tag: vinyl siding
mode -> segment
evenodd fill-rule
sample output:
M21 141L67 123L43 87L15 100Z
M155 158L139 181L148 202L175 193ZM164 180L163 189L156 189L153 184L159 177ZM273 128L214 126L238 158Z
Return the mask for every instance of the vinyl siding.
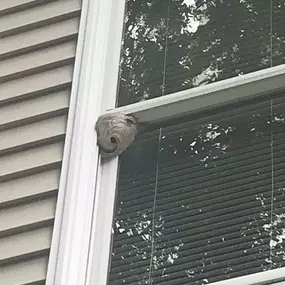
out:
M10 285L44 284L50 247L63 152L72 77L78 35L81 0L0 0L0 7L0 283Z

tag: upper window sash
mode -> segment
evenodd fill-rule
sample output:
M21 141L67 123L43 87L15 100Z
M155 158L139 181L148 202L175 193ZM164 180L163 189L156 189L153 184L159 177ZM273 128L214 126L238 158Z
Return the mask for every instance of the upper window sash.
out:
M285 88L285 64L274 67L265 69L244 75L239 76L206 85L156 98L141 102L132 104L109 110L108 113L119 112L125 114L131 114L135 116L139 122L146 123L152 123L158 121L171 119L171 118L182 115L186 113L189 114L192 112L202 111L204 109L211 108L263 95L277 91Z
M121 47L125 0L82 0L82 9L73 77L65 143L53 234L46 281L46 285L81 285L106 284L112 223L112 201L114 201L115 185L107 183L104 190L100 181L105 179L103 174L110 171L111 182L116 181L115 177L117 172L117 159L112 160L104 169L100 162L100 158L95 129L95 124L99 116L108 109L115 107L117 82ZM101 207L105 205L104 199L106 199L106 209L110 210L110 217ZM96 277L97 271L93 269L93 264L99 273Z

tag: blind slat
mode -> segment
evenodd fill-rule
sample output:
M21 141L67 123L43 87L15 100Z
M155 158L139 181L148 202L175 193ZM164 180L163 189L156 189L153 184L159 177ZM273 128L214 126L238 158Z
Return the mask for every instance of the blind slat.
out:
M109 284L148 284L151 279L153 285L194 284L205 284L284 266L285 250L284 228L285 220L285 119L285 97L283 92L254 101L246 101L234 111L234 106L213 111L213 116L208 112L206 116L201 114L193 119L181 118L181 122L174 120L160 130L161 138L156 130L141 135L141 139L122 155L118 187ZM191 143L192 149L188 150Z

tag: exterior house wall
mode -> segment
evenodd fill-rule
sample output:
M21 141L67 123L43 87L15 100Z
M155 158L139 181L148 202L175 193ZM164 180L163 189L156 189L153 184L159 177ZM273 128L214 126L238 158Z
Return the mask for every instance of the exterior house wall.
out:
M71 84L76 48L81 6L81 0L44 1L40 0L0 0L0 7L0 283L12 285L29 284L44 284L50 247L63 151Z

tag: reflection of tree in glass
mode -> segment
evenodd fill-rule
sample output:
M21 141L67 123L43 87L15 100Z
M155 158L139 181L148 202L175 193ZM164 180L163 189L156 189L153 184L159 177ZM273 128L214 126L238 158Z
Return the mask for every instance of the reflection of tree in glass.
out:
M120 178L119 194L114 229L114 246L111 270L110 285L131 284L161 284L171 285L176 278L180 284L202 284L279 267L285 265L284 248L285 244L284 215L285 163L283 163L285 152L282 142L284 138L284 104L279 99L276 114L272 117L269 106L264 107L262 112L255 111L255 106L248 112L238 111L218 120L207 120L193 127L191 123L163 129L159 148L156 140L149 139L145 142L138 142L124 154L122 172L129 178ZM230 1L216 0L127 0L127 7L124 46L122 52L119 105L124 105L258 70L278 64L284 63L285 47L284 17L285 3L281 0L273 0L273 16L270 15L270 0L234 0ZM158 191L156 208L153 221L153 195L156 185ZM274 145L270 134L274 126ZM149 280L150 263L153 272ZM273 27L269 24L272 17ZM271 38L273 50L271 54ZM274 173L272 181L272 168Z
M140 241L132 244L129 250L127 250L127 256L124 254L121 255L121 259L132 258L136 260L136 264L139 264L139 260L143 261L141 265L147 264L147 267L144 268L144 272L137 276L136 275L136 270L130 269L134 279L139 283L136 284L149 284L149 271L151 266L155 270L162 269L162 272L164 272L165 265L174 263L179 256L179 248L184 245L178 241L172 241L167 243L159 243L158 241L163 234L164 224L164 220L162 216L157 216L154 220L154 233L153 230L153 214L150 210L144 213L137 212L137 218L122 220L116 219L115 224L116 231L120 233L120 235L124 235L128 237L136 236L140 238ZM124 247L129 245L122 245Z
M274 0L272 10L272 27L271 24L271 15L270 0L235 0L229 1L217 0L213 1L205 0L148 0L144 1L128 0L125 22L125 33L121 64L121 74L119 104L122 105L163 95L162 90L166 94L199 85L239 75L266 68L271 66L271 27L272 29L273 65L284 63L285 45L284 19L285 3L281 0Z
M186 120L162 129L160 140L157 131L148 133L139 140L123 155L119 187L118 205L114 228L115 235L110 285L129 284L155 284L169 284L176 279L183 284L202 284L284 266L285 262L284 248L285 244L284 216L285 202L284 197L285 193L284 148L284 104L281 96L274 104L267 100L233 109L191 122ZM155 189L157 189L155 208L153 206Z
M232 139L231 136L234 131L235 127L229 126L225 127L210 123L201 126L197 133L193 133L194 137L189 140L189 136L185 141L184 134L180 134L179 141L175 140L172 142L171 138L167 140L169 144L165 147L162 147L160 151L163 152L164 157L166 157L168 152L169 155L182 155L188 158L192 158L194 160L199 160L206 167L208 166L208 162L211 163L211 166L214 166L215 160L219 158L221 155L225 154L227 149L230 147ZM162 140L166 140L166 136L162 136Z

